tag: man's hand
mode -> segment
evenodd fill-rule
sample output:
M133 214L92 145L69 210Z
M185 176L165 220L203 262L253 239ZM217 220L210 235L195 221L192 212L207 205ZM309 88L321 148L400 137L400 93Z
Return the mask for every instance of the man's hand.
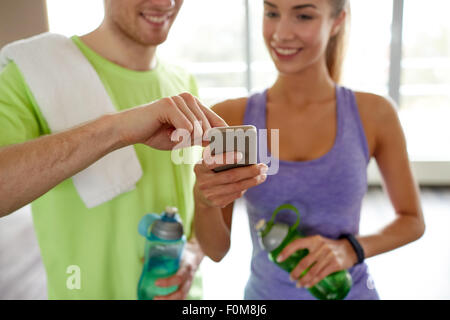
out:
M158 296L153 299L156 300L185 300L191 287L194 276L204 256L203 252L195 239L193 239L186 243L185 249L184 249L179 269L176 274L168 278L158 279L155 283L157 286L166 287L177 285L178 287L177 291L165 296Z
M177 129L182 129L187 131L193 137L202 137L201 144L205 145L209 143L208 141L203 141L203 134L212 127L227 126L224 120L202 104L197 98L188 93L179 94L181 95L161 99L149 104L124 111L117 114L117 125L123 145L129 145L139 143L145 144L156 149L165 150L171 150L180 142L171 140L171 135Z
M23 143L0 148L0 217L8 214L31 202L61 182L79 172L109 153L126 146L138 143L143 143L151 147L163 150L169 150L179 145L179 141L172 141L171 136L174 129L183 129L189 134L188 138L199 137L203 138L203 133L211 127L226 126L225 122L213 112L204 106L194 97L186 92L178 96L162 99L148 105L134 108L114 114L103 116L97 119L68 130L56 133ZM207 145L210 141L194 141L194 143Z

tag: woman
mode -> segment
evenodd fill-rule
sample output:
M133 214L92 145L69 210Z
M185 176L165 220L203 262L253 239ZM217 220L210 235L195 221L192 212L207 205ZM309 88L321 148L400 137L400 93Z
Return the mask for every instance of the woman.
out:
M352 91L338 85L342 65L345 36L350 12L347 0L266 0L264 4L263 33L266 45L278 71L278 78L272 87L251 97L222 102L212 108L230 125L252 124L260 129L279 129L279 153L275 155L280 161L278 174L265 177L266 168L261 164L217 174L211 172L211 167L202 162L196 166L197 183L194 189L196 200L196 213L195 230L204 252L218 262L228 251L233 201L241 196L251 184L259 184L246 192L244 197L249 218L253 249L250 277L245 292L245 299L314 299L305 288L313 286L329 274L347 268L353 277L353 286L346 299L380 299L368 273L367 266L362 260L394 249L420 238L424 232L424 223L416 184L411 173L404 136L395 109L389 100L372 94ZM289 275L267 259L267 254L258 243L254 225L262 218L269 220L272 213L278 206L288 202L299 209L301 216L300 231L307 236L288 245L280 255L282 260L301 248L307 248L310 252ZM371 157L376 159L396 214L396 219L376 234L358 237L361 205L367 186L366 168ZM259 171L260 175L246 179L238 170ZM292 224L296 217L287 213L279 217ZM301 273L312 264L310 271L299 280ZM268 138L268 151L272 147Z

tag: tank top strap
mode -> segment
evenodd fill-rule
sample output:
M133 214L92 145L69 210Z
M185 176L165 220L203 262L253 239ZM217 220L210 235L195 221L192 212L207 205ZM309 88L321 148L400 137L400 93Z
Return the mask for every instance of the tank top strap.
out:
M350 89L336 85L336 96L338 108L338 112L341 113L340 117L342 120L341 124L343 133L346 137L346 140L349 141L350 139L354 141L357 140L363 150L367 162L369 162L370 158L367 141L363 125L360 116L359 111L354 92Z
M259 129L265 129L266 125L266 94L267 90L262 91L264 92L259 92L252 95L248 98L245 111L244 118L244 125L252 125Z

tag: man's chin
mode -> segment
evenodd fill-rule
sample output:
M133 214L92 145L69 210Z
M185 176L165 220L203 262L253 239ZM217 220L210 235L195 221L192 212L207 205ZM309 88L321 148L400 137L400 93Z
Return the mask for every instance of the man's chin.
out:
M145 45L146 46L157 46L165 42L167 38L167 35L160 35L162 36L142 37L140 39L141 44Z

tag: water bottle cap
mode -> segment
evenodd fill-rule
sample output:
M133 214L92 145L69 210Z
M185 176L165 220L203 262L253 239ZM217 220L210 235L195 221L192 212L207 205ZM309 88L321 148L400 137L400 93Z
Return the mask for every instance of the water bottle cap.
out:
M268 251L272 251L279 247L288 234L290 229L289 225L282 223L274 223L271 227L266 230L259 230L259 236L260 244L264 250Z
M161 239L166 240L177 240L183 238L183 226L181 222L177 218L176 214L179 210L175 207L167 207L161 219L156 221L153 225L151 231L154 235Z

